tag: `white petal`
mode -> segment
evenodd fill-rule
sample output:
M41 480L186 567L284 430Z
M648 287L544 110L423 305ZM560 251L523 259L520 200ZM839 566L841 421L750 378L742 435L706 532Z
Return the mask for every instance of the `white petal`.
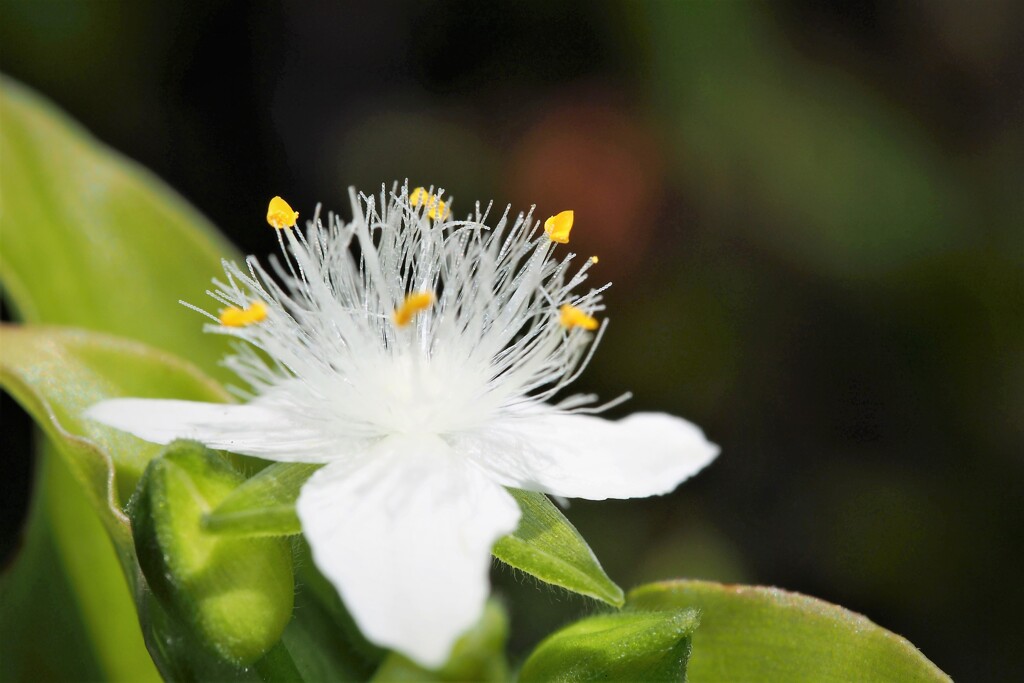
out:
M489 590L488 574L494 542L515 529L521 512L512 497L472 464L458 456L436 437L402 437L390 437L355 462L331 464L317 472L303 487L296 507L316 564L337 589L360 629L371 641L400 651L430 668L444 664L456 639L480 618Z
M286 412L257 404L221 404L173 400L139 399L113 399L98 403L85 410L83 416L155 443L166 444L177 438L195 439L212 448L281 461L312 462L326 462L337 458L345 445L328 439L326 434L302 425ZM354 450L363 444L352 444Z
M591 416L551 413L510 417L477 434L453 439L453 447L488 469L502 485L544 492L554 495L592 499L643 497L668 493L711 462L719 452L718 446L706 440L701 430L687 420L661 413L637 413L619 421L611 421Z

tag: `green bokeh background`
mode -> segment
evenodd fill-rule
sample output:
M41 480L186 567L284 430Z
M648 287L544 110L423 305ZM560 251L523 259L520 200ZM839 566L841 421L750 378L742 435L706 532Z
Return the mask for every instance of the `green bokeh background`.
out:
M454 193L456 213L478 198L521 207L536 203L541 216L575 208L574 249L602 256L594 274L615 282L607 297L611 328L580 388L611 397L630 389L636 398L616 413L650 408L681 414L700 424L724 450L719 462L674 494L658 500L572 504L568 514L622 586L677 576L778 585L842 604L909 638L956 680L1005 680L1024 667L1018 636L1024 593L1019 577L1024 551L1024 25L1024 6L1011 1L898 3L579 2L255 3L155 3L1 0L0 69L45 94L110 145L154 170L203 211L245 252L263 255L277 248L263 217L267 198L280 193L308 217L316 203L343 209L349 184L368 190L395 179L442 186ZM511 609L514 652L523 652L549 631L594 606L500 568L494 576ZM3 398L2 524L4 556L14 552L30 486L29 422Z

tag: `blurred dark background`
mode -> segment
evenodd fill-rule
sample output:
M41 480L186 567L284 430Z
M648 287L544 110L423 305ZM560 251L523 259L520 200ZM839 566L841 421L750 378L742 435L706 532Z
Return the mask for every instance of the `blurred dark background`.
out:
M277 246L263 219L267 197L280 193L308 217L316 201L344 210L348 185L371 191L396 179L449 189L457 214L479 199L552 213L575 208L574 249L603 257L595 273L615 282L607 297L611 328L581 387L610 397L631 389L636 398L618 413L652 408L687 416L724 449L713 467L662 500L574 504L568 511L615 579L625 586L677 576L777 585L840 603L909 638L956 680L1012 680L1024 664L1019 642L1024 544L1024 4L1012 0L820 3L546 2L262 3L0 0L0 69L44 93L107 143L160 174L246 251L263 255ZM515 654L592 605L496 568L496 580L511 606ZM3 481L5 547L14 538L29 491L28 427L5 398Z

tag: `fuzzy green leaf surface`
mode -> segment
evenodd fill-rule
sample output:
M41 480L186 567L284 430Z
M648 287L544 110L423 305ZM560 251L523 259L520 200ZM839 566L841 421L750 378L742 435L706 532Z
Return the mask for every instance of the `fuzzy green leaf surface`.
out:
M687 664L691 649L691 639L701 620L696 609L656 612L622 612L585 618L559 630L540 643L524 664L520 674L521 683L556 681L579 683L594 681L619 681L676 682L686 680Z
M571 523L546 496L540 493L508 489L520 506L522 516L517 530L501 539L492 552L498 559L545 582L600 600L614 606L621 606L624 601L622 590L607 576L590 547Z
M646 585L633 590L628 594L627 609L672 611L688 608L701 610L701 626L694 636L688 679L691 683L741 683L745 682L838 683L852 680L903 683L949 683L950 679L907 640L888 631L859 614L814 598L774 588L679 580Z
M211 533L251 536L293 535L302 532L295 505L302 486L321 465L301 463L274 463L257 473L233 491L213 510L203 517L204 528Z
M184 620L226 660L245 665L260 659L278 640L292 614L294 587L290 547L284 539L227 537L202 531L202 516L217 505L245 480L224 458L194 441L173 441L160 456L149 463L129 508L139 563L152 590L168 611Z

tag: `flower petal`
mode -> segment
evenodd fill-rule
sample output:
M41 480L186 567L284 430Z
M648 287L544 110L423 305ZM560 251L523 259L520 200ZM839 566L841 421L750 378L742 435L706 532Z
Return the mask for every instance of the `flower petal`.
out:
M473 625L482 613L489 590L488 576L492 547L499 538L515 529L521 512L512 497L482 471L456 454L436 437L390 437L357 459L329 465L315 473L303 488L298 501L298 513L318 568L335 585L360 629L371 641L398 650L430 668L444 664L457 637Z
M325 462L336 459L346 446L335 439L328 441L323 433L302 424L284 411L257 404L220 404L176 400L134 399L103 400L84 411L83 416L155 443L165 444L177 438L193 439L213 448L280 461L311 462ZM364 443L351 443L352 450L362 449Z
M492 473L500 484L560 496L594 499L646 497L668 493L711 462L719 452L718 446L706 440L702 431L687 420L661 413L637 413L619 421L611 421L596 417L552 412L509 417L475 435L458 437L451 442L455 450L468 456Z

